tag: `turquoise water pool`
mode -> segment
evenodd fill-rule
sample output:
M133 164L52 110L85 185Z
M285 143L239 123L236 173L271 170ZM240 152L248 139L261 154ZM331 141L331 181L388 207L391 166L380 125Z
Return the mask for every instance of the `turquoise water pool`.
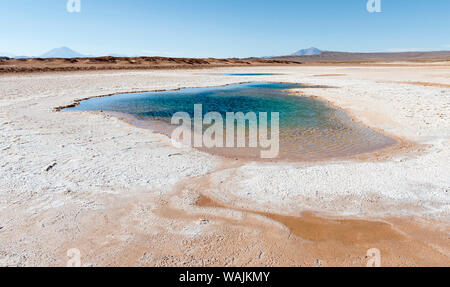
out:
M229 74L217 74L219 75L236 76L265 76L278 75L280 74L270 73L233 73Z
M309 97L293 96L288 90L308 87L297 84L279 83L246 83L248 84L233 85L221 87L186 89L171 91L116 95L91 99L83 101L76 107L65 109L65 111L102 111L119 113L128 115L132 122L140 126L146 127L169 135L173 127L170 123L172 116L178 112L185 112L194 118L194 104L202 104L202 113L218 112L225 118L227 112L254 112L258 114L266 111L270 122L270 112L279 112L280 144L279 159L310 160L349 156L374 151L395 144L395 140L377 132L353 122L346 112L333 108L329 104ZM210 148L205 150L213 153L231 157L257 157L259 148Z

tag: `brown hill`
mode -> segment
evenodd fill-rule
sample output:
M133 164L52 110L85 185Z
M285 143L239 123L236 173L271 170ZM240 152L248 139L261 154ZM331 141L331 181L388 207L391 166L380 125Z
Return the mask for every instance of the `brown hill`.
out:
M375 62L387 62L410 61L414 62L417 61L424 61L428 62L437 61L450 61L450 51L438 51L436 52L411 52L389 53L360 53L338 52L324 52L318 55L306 56L290 56L274 57L269 59L282 60L305 63L352 63Z
M0 58L0 73L29 72L69 71L97 70L136 69L178 69L201 68L237 66L244 66L285 65L297 65L300 63L279 59L219 59L209 58L205 59L191 58L176 58L154 57L135 57L131 58L125 57L95 57L91 58L38 58L18 59Z
M36 58L14 59L3 57L0 58L0 73L41 72L72 71L107 70L183 69L192 69L222 67L245 66L295 65L304 64L308 65L333 64L349 64L356 65L370 63L411 62L411 63L422 62L431 62L450 61L450 51L441 51L437 52L415 52L393 53L359 53L337 52L324 52L318 55L306 56L286 56L267 58L255 58L239 59L235 58L225 59L206 58L202 59L198 58L177 58L155 57L102 57L80 58Z

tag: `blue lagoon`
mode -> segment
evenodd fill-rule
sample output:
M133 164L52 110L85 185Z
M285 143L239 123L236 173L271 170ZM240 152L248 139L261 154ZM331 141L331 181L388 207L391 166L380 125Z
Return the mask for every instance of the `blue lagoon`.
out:
M133 94L124 94L95 98L83 101L76 107L65 109L65 111L101 111L125 114L129 121L136 125L169 135L176 126L171 125L171 117L178 112L185 112L194 118L194 105L202 103L202 113L217 112L225 118L227 112L241 112L245 114L249 112L267 112L270 122L270 113L274 112L279 113L279 134L280 150L278 159L286 160L309 161L347 157L375 151L396 144L395 140L373 130L354 122L346 112L335 108L325 102L312 98L292 95L289 90L299 88L314 88L298 84L280 83L249 83L220 87L185 89L173 91L153 92ZM246 158L258 158L260 148L201 148L201 150L227 157ZM248 135L249 126L246 126Z

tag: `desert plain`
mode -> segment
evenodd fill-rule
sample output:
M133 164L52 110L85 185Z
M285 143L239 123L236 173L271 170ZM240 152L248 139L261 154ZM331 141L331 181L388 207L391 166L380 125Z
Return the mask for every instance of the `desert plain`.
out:
M382 266L450 266L450 62L407 63L228 67L204 69L180 69L4 73L0 75L0 266L67 266L68 250L79 249L81 266L367 266L367 251L374 248L380 251ZM81 99L119 93L216 86L254 81L299 83L328 86L328 88L298 89L293 96L314 96L344 110L360 123L399 140L396 147L350 158L313 162L263 162L219 157L193 149L176 149L166 136L134 126L116 116L103 112L61 112L57 108L71 105ZM223 75L230 73L275 73L256 77Z

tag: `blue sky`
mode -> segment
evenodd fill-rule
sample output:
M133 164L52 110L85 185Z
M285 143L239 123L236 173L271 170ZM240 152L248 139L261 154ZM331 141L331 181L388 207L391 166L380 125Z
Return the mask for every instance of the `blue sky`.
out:
M381 0L382 13L369 13L366 9L367 0L180 0L81 0L81 13L68 13L66 6L67 0L0 0L0 52L8 52L17 55L39 55L55 47L67 46L84 54L98 55L114 53L132 55L151 55L193 57L238 57L283 55L313 46L326 50L370 52L376 51L429 50L450 50L450 0Z

